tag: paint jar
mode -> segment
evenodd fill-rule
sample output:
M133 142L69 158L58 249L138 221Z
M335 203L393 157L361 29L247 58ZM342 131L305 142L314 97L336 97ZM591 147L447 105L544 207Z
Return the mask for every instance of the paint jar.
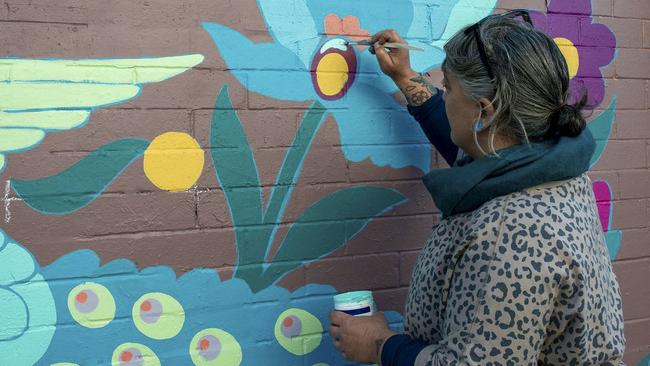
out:
M376 308L371 291L355 291L344 293L334 296L334 306L335 310L340 311L353 316L371 316L376 312Z

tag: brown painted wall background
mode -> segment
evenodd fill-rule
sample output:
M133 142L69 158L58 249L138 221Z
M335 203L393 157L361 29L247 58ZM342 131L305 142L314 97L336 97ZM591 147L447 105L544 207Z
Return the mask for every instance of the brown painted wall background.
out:
M3 183L13 179L32 180L58 174L108 142L131 137L151 141L165 132L180 131L192 136L205 151L205 162L200 177L190 189L178 192L163 191L152 184L143 171L142 158L129 165L96 200L80 210L66 215L47 215L29 208L7 185L5 191L2 230L31 253L43 269L79 248L95 251L103 265L117 259L129 259L140 269L152 266L169 266L178 276L197 268L216 269L222 282L231 278L237 259L234 229L224 194L215 177L215 169L210 154L210 131L215 102L222 86L226 85L255 157L266 200L297 129L312 102L287 102L249 91L236 80L201 22L213 22L235 29L256 43L274 41L254 0L134 1L4 1L0 5L0 47L4 56L23 58L89 59L157 57L196 54L205 56L202 63L168 80L142 86L141 96L92 112L88 124L81 128L47 135L42 143L29 151L9 155L1 178ZM616 121L603 156L590 174L593 179L605 179L611 188L613 217L610 228L622 231L622 243L613 264L623 290L628 364L634 365L650 352L650 286L646 283L650 275L650 79L650 4L645 0L593 0L593 21L607 25L616 35L617 58L601 71L606 81L605 98L593 115L599 115L616 95ZM422 173L414 167L401 168L379 167L369 161L349 162L341 151L340 132L334 117L329 113L313 141L270 254L272 258L292 223L313 203L330 193L352 186L367 185L396 189L409 200L371 221L359 234L335 252L290 273L278 284L292 292L311 284L326 284L340 291L372 288L379 308L402 312L412 266L438 215L418 176ZM516 7L547 11L545 0L500 1L496 10ZM66 362L59 351L48 351L40 362ZM442 166L443 159L432 153L433 166ZM163 364L179 364L171 357L160 357ZM177 343L185 353L190 339ZM0 337L0 347L14 342ZM107 337L118 334L106 326ZM282 305L291 308L293 299ZM85 346L92 355L92 345Z

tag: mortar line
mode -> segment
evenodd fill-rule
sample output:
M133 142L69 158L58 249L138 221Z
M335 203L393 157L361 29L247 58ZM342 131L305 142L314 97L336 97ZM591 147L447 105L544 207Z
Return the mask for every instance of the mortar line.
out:
M42 21L30 20L17 20L13 19L15 20L0 20L0 23L21 23L42 24L51 24L60 25L79 26L83 26L88 27L88 23L63 22Z

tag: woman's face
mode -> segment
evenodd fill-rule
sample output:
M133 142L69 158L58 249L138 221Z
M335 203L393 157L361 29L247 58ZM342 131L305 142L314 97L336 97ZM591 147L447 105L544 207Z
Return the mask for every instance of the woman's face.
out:
M466 96L462 90L458 78L452 73L443 70L443 82L444 91L443 98L445 102L446 112L451 128L451 138L454 143L464 151L471 155L474 150L477 150L474 139L473 130L476 122L480 117L480 104Z

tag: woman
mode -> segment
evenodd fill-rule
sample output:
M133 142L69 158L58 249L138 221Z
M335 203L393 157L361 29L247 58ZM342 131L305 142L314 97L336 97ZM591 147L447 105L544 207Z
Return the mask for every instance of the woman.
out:
M566 62L552 39L533 28L525 10L490 16L456 34L445 46L446 59L442 65L444 94L411 69L407 50L395 49L387 52L381 44L404 41L393 31L380 32L371 39L382 71L392 78L407 98L409 110L452 168L434 170L422 178L444 218L433 229L432 237L423 249L414 268L404 316L404 335L391 332L381 314L363 318L332 311L330 332L339 351L349 360L387 365L621 365L625 344L620 293L608 256L587 171L595 145L581 112L587 99L569 97L569 77Z

